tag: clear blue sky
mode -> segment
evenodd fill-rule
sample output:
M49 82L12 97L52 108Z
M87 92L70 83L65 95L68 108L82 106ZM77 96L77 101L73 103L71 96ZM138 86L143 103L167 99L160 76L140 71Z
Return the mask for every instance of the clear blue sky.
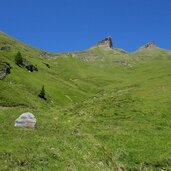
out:
M149 41L155 41L159 46L167 49L171 49L171 0L4 0L0 2L0 30L28 44L45 50L58 52L80 50L86 49L90 47L98 41L109 35L113 36L113 43L115 47L121 47L128 51L133 51L143 44Z

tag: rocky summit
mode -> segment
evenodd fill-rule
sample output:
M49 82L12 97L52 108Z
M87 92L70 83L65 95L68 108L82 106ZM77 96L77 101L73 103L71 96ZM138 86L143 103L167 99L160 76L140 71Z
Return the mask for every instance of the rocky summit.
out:
M142 50L145 49L152 49L157 47L158 46L154 43L156 42L150 42L146 44L139 48Z
M112 37L110 36L109 36L104 39L98 42L97 46L105 49L112 49L113 47Z

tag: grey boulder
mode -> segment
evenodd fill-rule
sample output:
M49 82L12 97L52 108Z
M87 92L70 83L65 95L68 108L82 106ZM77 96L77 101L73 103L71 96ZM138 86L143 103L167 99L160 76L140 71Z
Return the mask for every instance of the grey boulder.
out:
M0 62L0 80L1 80L5 79L6 75L10 74L11 72L11 67L9 63L5 62Z
M31 128L35 128L36 126L36 119L34 115L31 113L27 112L22 114L16 119L15 123L15 127L20 127Z

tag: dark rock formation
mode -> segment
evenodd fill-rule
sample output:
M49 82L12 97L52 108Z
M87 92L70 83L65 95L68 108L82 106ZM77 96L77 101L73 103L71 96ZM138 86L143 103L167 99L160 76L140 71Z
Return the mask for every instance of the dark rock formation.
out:
M140 48L141 50L144 49L152 49L157 47L155 43L156 42L150 42L146 44Z
M99 42L98 42L97 46L99 47L106 48L113 48L112 37L110 36L108 37L107 37Z
M7 75L11 73L11 67L9 63L5 62L1 62L0 65L0 80L1 80L5 79L6 75Z
M9 46L4 46L0 48L1 51L7 51L11 50L11 47Z
M23 61L20 67L25 67L28 71L33 72L34 71L38 71L38 70L37 66L32 64L26 60L24 58Z
M35 71L38 71L38 68L32 64L28 64L24 67L29 71L31 72Z

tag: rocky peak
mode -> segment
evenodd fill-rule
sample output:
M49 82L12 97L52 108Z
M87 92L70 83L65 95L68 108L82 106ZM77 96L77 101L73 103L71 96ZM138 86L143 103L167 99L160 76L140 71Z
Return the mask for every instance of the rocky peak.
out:
M106 48L111 48L109 49L113 48L112 38L113 37L109 36L104 39L98 42L97 46L99 47Z
M146 44L139 49L152 49L157 47L155 43L156 42L150 42Z

